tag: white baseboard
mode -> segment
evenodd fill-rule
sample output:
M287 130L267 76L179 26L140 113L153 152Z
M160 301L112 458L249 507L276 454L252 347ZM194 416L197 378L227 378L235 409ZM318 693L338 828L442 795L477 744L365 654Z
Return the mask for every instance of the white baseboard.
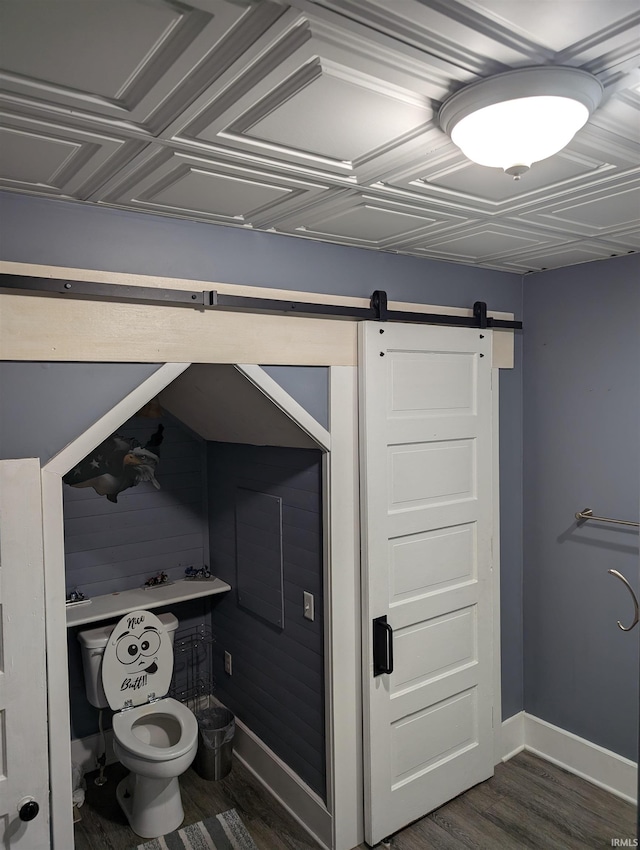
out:
M499 747L496 747L497 760L504 762L515 756L525 748L525 736L524 723L525 715L522 711L502 722L501 728L501 742Z
M636 763L574 734L524 712L520 712L502 723L502 760L506 761L524 749L541 757L609 792L635 805L637 796L637 767Z
M332 818L321 798L301 781L292 769L288 766L240 721L236 720L236 729L234 745L234 754L265 788L320 845L328 850L332 843Z

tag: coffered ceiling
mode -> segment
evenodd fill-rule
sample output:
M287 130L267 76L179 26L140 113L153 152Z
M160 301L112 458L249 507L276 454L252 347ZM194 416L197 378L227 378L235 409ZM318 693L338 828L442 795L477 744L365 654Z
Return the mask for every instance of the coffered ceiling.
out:
M270 0L1 0L0 187L10 190L395 252L522 272L564 266L639 249L640 105L640 6L633 0ZM570 65L595 73L606 89L603 104L563 152L537 164L517 183L501 171L470 164L439 128L437 113L442 100L463 85L498 72L531 65Z

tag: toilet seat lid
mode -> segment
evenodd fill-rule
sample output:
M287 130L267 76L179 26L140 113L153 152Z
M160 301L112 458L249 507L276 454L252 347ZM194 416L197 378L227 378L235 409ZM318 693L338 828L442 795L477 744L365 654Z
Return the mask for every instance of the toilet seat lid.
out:
M153 613L137 609L123 616L112 631L104 651L101 670L103 688L110 708L117 711L126 707L142 705L153 699L164 697L168 693L173 671L173 649L171 640L162 623Z

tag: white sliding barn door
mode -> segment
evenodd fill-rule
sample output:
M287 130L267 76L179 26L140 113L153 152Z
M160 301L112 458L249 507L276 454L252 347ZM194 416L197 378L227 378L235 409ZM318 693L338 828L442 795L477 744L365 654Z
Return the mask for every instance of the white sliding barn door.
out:
M363 323L360 332L360 394L363 528L365 825L366 842L374 844L493 774L492 691L493 647L492 624L492 456L491 331L402 324Z
M47 719L45 653L44 590L40 465L37 459L0 461L0 846L14 850L46 850L50 849ZM35 815L31 820L20 819Z

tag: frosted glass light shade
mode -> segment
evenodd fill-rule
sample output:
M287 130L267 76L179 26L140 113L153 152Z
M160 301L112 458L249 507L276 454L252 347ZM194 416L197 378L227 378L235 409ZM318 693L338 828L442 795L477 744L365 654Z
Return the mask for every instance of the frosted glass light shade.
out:
M488 106L469 115L456 125L451 134L452 141L474 162L486 166L502 168L506 171L517 166L531 167L532 163L549 157L563 149L588 119L589 113L584 105L568 98L539 96L541 97L522 98Z
M472 84L447 100L440 111L440 125L469 159L481 165L501 168L516 177L528 170L531 165L562 150L589 118L601 99L602 86L595 77L578 69L558 67L520 69Z

